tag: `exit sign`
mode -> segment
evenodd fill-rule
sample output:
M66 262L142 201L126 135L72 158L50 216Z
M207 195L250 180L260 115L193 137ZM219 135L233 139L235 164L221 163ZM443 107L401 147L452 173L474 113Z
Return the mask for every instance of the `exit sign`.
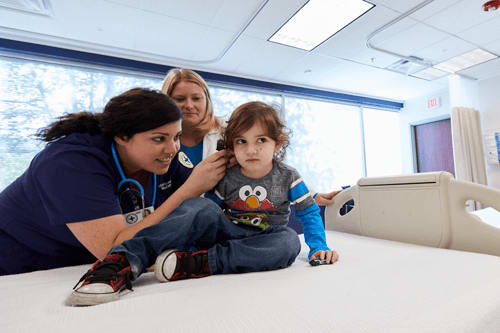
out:
M434 97L427 100L427 109L432 109L437 108L441 106L440 103L440 98L438 97Z

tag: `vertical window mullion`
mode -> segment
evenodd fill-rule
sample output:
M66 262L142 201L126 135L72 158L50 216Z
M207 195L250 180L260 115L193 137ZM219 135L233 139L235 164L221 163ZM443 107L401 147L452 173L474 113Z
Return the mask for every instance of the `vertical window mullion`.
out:
M360 125L361 145L361 152L363 175L363 177L367 177L367 169L366 152L364 124L363 109L360 105L359 109L360 117Z

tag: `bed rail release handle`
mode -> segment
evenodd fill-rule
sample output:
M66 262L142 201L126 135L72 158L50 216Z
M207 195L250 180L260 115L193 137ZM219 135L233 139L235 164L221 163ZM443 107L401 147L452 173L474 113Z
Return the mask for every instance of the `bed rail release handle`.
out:
M500 256L500 229L492 225L486 223L466 210L466 201L471 200L475 200L492 207L500 212L500 191L491 187L475 183L452 179L449 184L449 188L451 224L451 241L450 248L452 249L491 254Z
M344 190L335 196L333 204L326 206L325 211L325 228L328 230L333 230L361 235L360 211L359 206L359 188L357 184ZM354 207L344 215L340 215L340 211L344 204L351 200L354 200Z

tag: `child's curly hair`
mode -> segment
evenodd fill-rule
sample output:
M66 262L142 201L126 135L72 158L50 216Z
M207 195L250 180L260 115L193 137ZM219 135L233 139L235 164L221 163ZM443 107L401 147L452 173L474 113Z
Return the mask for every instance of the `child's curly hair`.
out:
M279 111L275 108L263 102L249 102L239 106L231 115L224 133L227 150L234 150L233 142L240 135L248 130L258 121L267 131L267 136L275 141L277 145L281 145L280 149L275 154L274 158L280 162L284 159L289 142L290 131L285 125L280 116Z

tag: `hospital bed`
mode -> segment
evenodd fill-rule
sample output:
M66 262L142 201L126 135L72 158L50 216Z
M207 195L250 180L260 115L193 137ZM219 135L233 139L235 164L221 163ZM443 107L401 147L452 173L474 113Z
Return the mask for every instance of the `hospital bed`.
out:
M434 247L476 252L500 256L500 215L494 215L494 211L500 211L500 191L478 184L457 180L449 172L432 172L426 173L387 177L361 178L355 186L336 195L334 204L326 208L325 217L327 229L351 233L360 235ZM480 212L470 213L467 208L467 201L478 201L483 205L490 206L485 213ZM343 204L354 201L353 207L347 214L341 215Z
M498 209L500 192L491 188L455 181L450 174L435 173L411 176L361 179L357 185L341 193L325 212L328 243L340 253L340 261L334 265L311 267L307 261L308 248L304 245L295 263L287 269L256 273L212 276L204 278L159 284L151 273L146 273L134 283L134 291L122 296L119 301L92 307L78 308L67 307L63 304L72 287L90 265L79 266L0 277L0 332L278 332L500 332L500 284L499 229L464 210L465 200L474 199ZM343 204L354 199L354 208L343 216L338 213Z

